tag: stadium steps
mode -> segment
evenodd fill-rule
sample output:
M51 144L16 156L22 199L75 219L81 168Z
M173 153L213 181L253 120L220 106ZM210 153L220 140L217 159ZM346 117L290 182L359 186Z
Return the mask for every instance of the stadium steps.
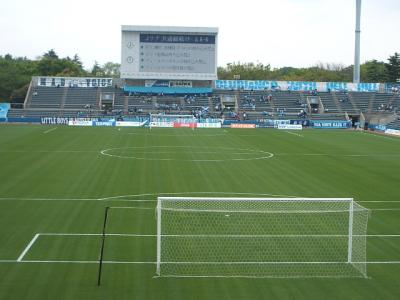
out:
M61 100L60 106L60 110L63 110L64 108L65 103L67 95L68 89L67 87L63 87L63 94Z
M355 101L354 102L353 94L351 93L349 93L348 96L349 101L353 107L354 110L360 111Z
M33 80L30 81L32 82L30 82L27 94L25 98L24 105L23 103L23 108L29 107L29 106L31 102L32 96L34 89Z
M376 96L375 92L372 97L371 96L370 100L368 104L368 107L367 112L370 113L372 112L374 105L374 103Z
M336 92L332 92L332 95L331 93L333 101L338 109L340 113L344 113L343 112L342 106L341 106L337 95Z
M129 108L129 100L128 96L124 96L124 111L127 112L128 112Z
M387 124L387 128L395 129L400 130L400 115L396 115L394 120L390 122Z
M332 98L337 108L340 113L343 113L343 110L341 106L338 98L336 92L332 92L332 94L331 92Z

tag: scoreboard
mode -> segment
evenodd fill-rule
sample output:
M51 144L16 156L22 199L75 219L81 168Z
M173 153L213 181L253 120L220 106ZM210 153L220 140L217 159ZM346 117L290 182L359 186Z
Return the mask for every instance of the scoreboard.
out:
M190 27L167 27L145 26L122 26L121 65L121 78L144 79L175 79L198 80L217 80L217 38L218 28Z

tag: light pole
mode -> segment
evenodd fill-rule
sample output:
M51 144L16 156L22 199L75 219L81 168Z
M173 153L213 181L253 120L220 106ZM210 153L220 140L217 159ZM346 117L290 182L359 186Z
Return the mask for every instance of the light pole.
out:
M360 83L360 36L361 32L360 28L361 10L361 0L356 0L356 19L355 40L355 53L354 66L353 83Z

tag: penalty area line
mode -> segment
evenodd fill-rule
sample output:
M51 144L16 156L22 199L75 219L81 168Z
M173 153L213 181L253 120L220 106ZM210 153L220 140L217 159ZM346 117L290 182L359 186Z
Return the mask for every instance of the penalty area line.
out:
M38 232L32 239L29 243L25 248L18 258L17 257L17 262L21 262L23 258L27 253L35 242L40 235Z
M47 130L42 133L46 134L49 133L59 128L57 127L53 128Z
M297 133L296 133L288 131L285 131L286 133L300 137L304 137L305 136Z

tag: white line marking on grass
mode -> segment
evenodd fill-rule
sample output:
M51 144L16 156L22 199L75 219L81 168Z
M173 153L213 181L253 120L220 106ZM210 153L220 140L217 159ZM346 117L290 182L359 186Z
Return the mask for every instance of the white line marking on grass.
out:
M150 193L138 194L122 195L106 197L102 198L98 198L98 200L111 200L121 198L137 197L152 196L159 196L180 195L200 195L204 194L209 195L240 195L261 196L282 197L291 197L295 198L300 196L290 195L277 194L265 193L257 193L237 192L163 192L159 193ZM156 199L150 201L157 201L157 199Z
M38 235L49 236L102 236L102 234L100 233L41 233ZM108 236L113 236L132 237L155 237L158 235L152 234L135 234L115 233L109 233L105 235Z
M262 150L225 147L215 147L211 148L212 152L211 152L209 147L176 146L154 146L142 147L136 146L138 147L123 147L104 149L99 152L103 155L114 158L125 159L145 160L152 161L175 161L198 162L215 162L238 161L262 160L271 158L275 155L273 153ZM175 153L173 150L174 149L189 149L192 154L196 155L205 153L212 153L216 154L224 151L228 154L237 155L239 154L239 158L232 157L230 158L196 159L191 159L168 157L169 158L153 157L155 158L139 156L143 153L145 148L148 149L172 149L172 150L168 152ZM133 155L121 155L111 153L114 151L125 151L128 149L132 149L128 151ZM247 155L251 154L255 157L249 157L243 156L243 152ZM225 151L231 150L237 151L235 152L227 152Z
M43 132L45 134L49 133L59 128L57 127L53 128L52 128Z
M25 263L62 263L81 264L98 264L99 262L98 260L90 261L85 261L79 260L75 261L71 260L25 260L20 262ZM156 264L156 262L136 261L103 261L104 264ZM12 261L9 261L9 262L13 262ZM16 262L17 261L13 261L14 262Z
M10 151L4 150L0 150L0 153L64 153L98 153L98 151L80 150L14 150Z
M97 264L100 262L97 260L93 260L89 261L79 260L73 261L75 260L26 260L22 261L10 260L0 260L0 263L57 263L80 264ZM103 263L108 264L157 264L157 262L147 261L103 261ZM278 264L347 264L347 262L280 262ZM400 264L400 261L373 261L361 262L368 264ZM215 264L234 264L232 263L239 264L260 264L260 262L220 262L222 263L216 262ZM204 264L205 262L168 262L171 264ZM261 264L277 264L278 262L265 262ZM206 262L207 264L214 264L212 262ZM168 263L163 262L167 265Z
M294 238L301 237L348 237L348 235L304 235L192 235L189 234L185 235L162 235L169 237L191 237L208 238L215 237L213 238L230 237L241 237L246 238L263 237L290 237ZM102 236L102 233L41 233L38 235L49 236ZM134 234L122 233L110 233L105 236L110 236L133 237L157 237L156 234ZM400 237L400 234L374 234L370 235L352 235L359 237L370 237L387 238L391 238L395 237L396 238Z
M400 154L394 154L396 153L388 154L379 154L375 153L369 154L338 154L320 153L274 153L275 156L320 156L339 157L396 157L400 156Z
M400 203L400 201L394 200L363 200L365 201L361 200L356 200L356 202L374 203Z
M21 262L23 258L35 242L40 235L38 232L32 239L30 242L23 251L20 255L17 260L19 262Z
M117 207L110 207L108 208L117 209L132 209L147 210L155 210L155 207L139 207L135 206L123 207L115 206Z
M400 208L386 208L378 209L368 208L368 210L377 211L400 211Z
M286 133L294 135L299 137L303 137L305 136L297 133L296 133L288 131L285 131Z
M0 198L0 201L12 201L10 200L17 201L55 201L53 202L62 201L100 201L98 202L105 201L128 202L155 202L158 200L138 199L109 199L83 198L21 198L11 197L8 197L4 198Z
M199 192L193 191L195 192L171 192L149 193L134 194L124 195L119 195L106 197L94 198L40 198L18 197L0 197L0 201L8 201L12 200L19 201L105 201L128 202L156 202L158 196L186 195L190 195L192 197L200 195L209 195L217 197L216 195L237 195L260 196L277 197L298 198L304 196L294 195L275 194L269 193L259 193L237 192L202 192L204 191ZM356 202L365 203L399 203L400 205L400 200L360 200L356 199ZM153 199L135 199L140 197L153 197Z
M387 135L374 133L369 131L363 131L360 133L365 134L370 134L368 135L380 138L387 139L393 141L398 140L398 137L396 136Z

